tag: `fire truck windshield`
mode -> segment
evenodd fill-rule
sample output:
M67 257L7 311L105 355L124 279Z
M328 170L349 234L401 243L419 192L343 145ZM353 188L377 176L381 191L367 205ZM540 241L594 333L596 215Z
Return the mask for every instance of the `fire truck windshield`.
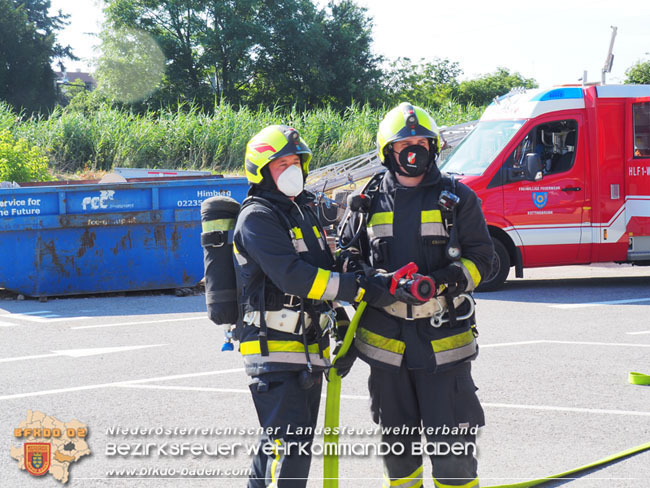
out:
M447 173L470 175L481 175L523 125L525 120L502 120L498 121L491 121L479 122L475 128L456 146L441 164L440 169Z

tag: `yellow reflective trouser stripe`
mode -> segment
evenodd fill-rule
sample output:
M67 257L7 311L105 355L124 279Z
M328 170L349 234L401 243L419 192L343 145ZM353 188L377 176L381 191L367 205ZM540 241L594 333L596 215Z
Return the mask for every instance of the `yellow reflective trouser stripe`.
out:
M423 482L422 478L423 466L421 466L410 475L406 477L392 480L384 472L384 482L383 486L387 488L389 487L412 488L418 488L422 486Z
M421 212L421 223L442 223L442 218L440 210L425 210Z
M481 275L478 270L475 264L470 260L465 258L461 258L461 262L467 270L472 278L474 283L474 287L478 286L481 281Z
M433 349L436 353L445 351L461 347L470 344L475 338L472 330L467 330L467 331L441 339L431 341Z
M202 232L224 231L231 230L235 228L235 219L231 218L229 219L219 219L208 221L202 222Z
M275 458L273 461L271 468L271 483L268 488L277 488L278 476L281 466L282 450L278 449L274 447ZM276 438L275 443L281 448L282 446L282 441Z
M294 341L267 341L269 352L304 352L304 346L302 342ZM249 341L240 343L240 351L242 355L262 354L261 353L259 341ZM319 350L318 344L313 344L308 346L308 352L317 354Z
M308 293L307 298L311 299L320 300L322 297L327 287L331 272L322 268L318 268L318 272Z
M380 362L398 367L401 365L403 357L402 353L396 353L373 346L363 341L357 336L354 341L355 346L359 352L369 358Z
M370 220L366 226L370 227L378 225L393 224L393 212L378 212L373 214Z
M357 329L357 338L363 342L378 348L398 354L403 354L405 347L405 343L399 340L386 338L378 334L371 332L364 328Z
M452 485L441 482L434 478L433 479L436 488L473 488L479 486L479 481L478 477L466 483L461 485L455 485L457 484Z

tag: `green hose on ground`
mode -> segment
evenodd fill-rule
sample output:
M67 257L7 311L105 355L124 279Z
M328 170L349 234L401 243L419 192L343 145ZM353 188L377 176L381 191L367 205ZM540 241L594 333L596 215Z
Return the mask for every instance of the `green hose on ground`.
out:
M596 461L587 465L581 466L565 472L538 479L511 484L501 485L486 487L484 488L527 488L541 485L548 482L565 478L569 478L573 475L596 467L605 465L621 459L650 449L650 442L642 445L626 450Z

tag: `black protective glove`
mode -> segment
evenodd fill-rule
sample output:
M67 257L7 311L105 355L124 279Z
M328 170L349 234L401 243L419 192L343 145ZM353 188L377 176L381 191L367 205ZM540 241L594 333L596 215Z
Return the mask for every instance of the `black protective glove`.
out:
M338 374L341 378L345 377L350 371L358 355L356 349L352 343L345 356L341 357L336 361L334 366L328 370L326 377L329 382L330 374L336 374L331 371L335 369ZM334 351L334 355L335 357L343 344L339 344Z
M389 292L390 282L392 275L378 272L368 276L365 274L357 274L357 281L361 289L362 287L365 291L361 300L367 302L368 304L377 308L382 308L390 305L394 303L397 299Z
M340 256L337 259L337 266L340 271L344 273L349 272L363 272L365 264L363 261L363 257L357 252L352 252L348 250L342 252Z
M445 285L446 289L442 294L449 296L456 296L466 291L467 290L468 282L463 270L459 265L451 264L432 273L431 277L434 281L437 289L440 289L440 285Z
M335 332L337 341L343 341L347 332L350 322L347 312L344 307L336 307L334 310L335 314L336 326Z
M394 296L397 300L412 305L421 305L425 303L425 301L421 301L412 294L409 291L405 286L398 286L395 291ZM414 275L414 278L418 276L419 275Z

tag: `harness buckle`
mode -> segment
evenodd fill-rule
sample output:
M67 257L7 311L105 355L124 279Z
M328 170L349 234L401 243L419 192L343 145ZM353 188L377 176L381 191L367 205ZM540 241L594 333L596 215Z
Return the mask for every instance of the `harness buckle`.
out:
M284 306L287 307L296 307L300 306L300 302L301 298L299 296L295 295L285 294L284 297Z

